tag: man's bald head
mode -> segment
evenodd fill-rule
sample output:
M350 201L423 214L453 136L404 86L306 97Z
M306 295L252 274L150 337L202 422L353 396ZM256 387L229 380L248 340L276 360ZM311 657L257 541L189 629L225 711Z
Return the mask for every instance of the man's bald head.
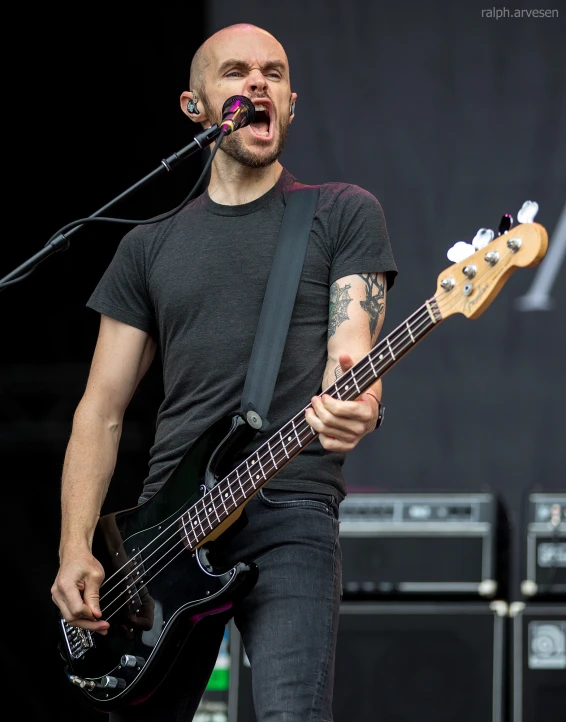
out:
M239 94L249 98L257 108L254 118L240 133L231 134L223 140L219 158L230 156L236 162L251 168L267 167L276 161L282 151L288 128L294 116L297 94L291 91L287 56L279 41L268 32L254 25L244 23L225 27L207 39L196 52L191 64L190 81L190 90L183 91L180 98L181 108L186 115L204 128L221 123L225 100Z
M205 40L196 52L191 63L190 72L189 87L197 91L202 97L206 95L205 80L206 70L212 61L214 55L218 48L232 36L238 35L242 36L246 34L249 35L259 34L270 38L279 46L282 57L287 60L284 49L276 38L268 32L254 25L246 23L239 23L221 29Z

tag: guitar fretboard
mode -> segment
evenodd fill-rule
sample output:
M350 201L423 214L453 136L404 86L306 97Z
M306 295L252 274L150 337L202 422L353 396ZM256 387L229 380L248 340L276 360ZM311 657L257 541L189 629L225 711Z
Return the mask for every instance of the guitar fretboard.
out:
M306 422L305 413L310 403L273 435L206 494L181 517L180 521L187 540L192 548L196 548L212 531L258 491L270 479L316 438L317 432ZM381 341L364 357L322 393L341 400L354 400L389 370L393 365L422 339L442 318L434 296Z

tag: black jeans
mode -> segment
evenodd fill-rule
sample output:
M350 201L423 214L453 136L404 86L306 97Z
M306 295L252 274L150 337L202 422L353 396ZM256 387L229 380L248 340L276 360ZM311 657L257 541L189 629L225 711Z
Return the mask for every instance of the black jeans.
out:
M224 564L231 566L238 561L255 561L259 568L258 583L234 610L234 618L251 665L253 693L257 722L332 722L332 695L334 680L334 663L341 591L341 557L338 534L338 505L332 495L273 490L265 487L246 505L247 525L223 544L221 538L216 544L215 557ZM184 659L181 655L163 683L149 700L123 713L110 715L111 722L191 722L200 700L187 698L184 682L195 660ZM206 629L208 653L216 658L224 629L224 625Z

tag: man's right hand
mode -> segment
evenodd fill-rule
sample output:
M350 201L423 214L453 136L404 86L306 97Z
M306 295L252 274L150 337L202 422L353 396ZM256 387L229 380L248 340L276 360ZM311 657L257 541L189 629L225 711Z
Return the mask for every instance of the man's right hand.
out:
M106 635L109 627L109 622L99 619L102 615L99 604L99 591L104 578L104 569L90 551L79 552L75 551L71 554L66 554L62 556L58 573L51 589L52 599L59 609L66 622L74 626L93 631Z

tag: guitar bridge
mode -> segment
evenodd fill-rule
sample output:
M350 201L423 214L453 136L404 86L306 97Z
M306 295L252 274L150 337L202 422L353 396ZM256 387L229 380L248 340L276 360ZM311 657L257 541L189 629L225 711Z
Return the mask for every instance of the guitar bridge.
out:
M66 645L71 658L76 659L80 659L88 650L94 646L92 634L89 630L86 630L69 625L64 619L61 619L62 630Z

